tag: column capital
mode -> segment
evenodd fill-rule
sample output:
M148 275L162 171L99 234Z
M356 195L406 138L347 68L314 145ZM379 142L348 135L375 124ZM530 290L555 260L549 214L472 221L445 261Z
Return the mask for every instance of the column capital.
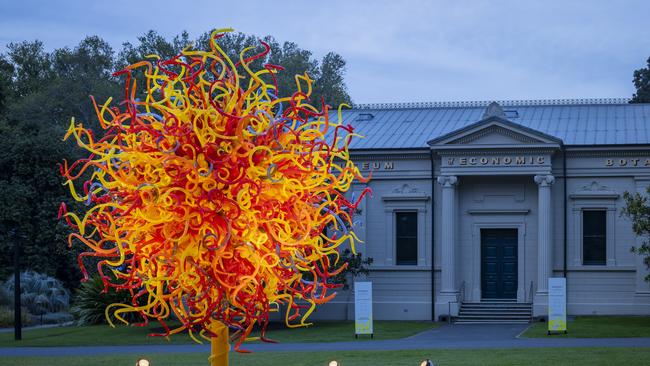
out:
M457 176L449 175L442 175L437 177L437 182L444 187L452 187L457 184L458 180Z
M555 176L549 174L547 175L535 175L534 178L535 183L536 183L540 186L549 186L553 184L555 180Z

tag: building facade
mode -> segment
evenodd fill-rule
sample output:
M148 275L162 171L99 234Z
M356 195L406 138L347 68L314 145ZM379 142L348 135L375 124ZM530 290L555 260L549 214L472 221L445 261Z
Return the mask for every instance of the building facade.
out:
M458 314L460 304L493 300L531 303L534 317L547 315L548 277L567 277L567 314L650 314L650 286L644 279L648 272L640 257L630 250L643 242L633 234L631 220L621 215L624 191L644 193L650 182L650 105L608 100L520 101L493 103L445 103L362 106L343 112L343 119L364 137L351 145L352 158L365 175L373 173L369 184L355 183L352 190L358 195L367 185L373 189L373 196L364 201L355 218L360 223L355 229L364 243L358 250L374 260L368 280L373 282L374 319L437 319ZM318 311L319 318L351 318L354 294L342 291L335 300Z

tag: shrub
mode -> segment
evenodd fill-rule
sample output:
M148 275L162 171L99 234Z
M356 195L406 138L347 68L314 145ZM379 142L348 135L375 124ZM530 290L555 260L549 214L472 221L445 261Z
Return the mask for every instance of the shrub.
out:
M348 276L354 279L361 275L367 276L370 272L369 267L373 262L373 257L362 258L362 253L353 254L350 249L345 249L340 255L336 268L339 268L347 263L347 268L332 278L332 283L342 284L344 290L349 289Z
M12 327L14 324L14 311L12 307L6 306L0 306L0 327ZM31 324L31 318L28 313L26 308L22 308L21 314L22 324L24 326Z
M21 305L25 307L32 314L38 315L53 312L66 311L69 307L70 296L68 290L64 288L61 282L54 278L49 276L31 271L21 272ZM5 292L13 293L14 289L14 279L12 275L3 286ZM10 304L13 305L13 298L10 296Z
M107 322L105 312L106 307L114 303L120 303L131 304L131 297L129 291L120 291L110 288L107 293L103 293L104 285L99 275L92 275L88 281L83 283L77 291L75 295L75 299L71 311L80 325L102 324ZM141 317L135 313L127 313L123 317L130 322L136 322L143 321Z
M74 320L73 316L70 313L66 312L57 312L55 313L48 313L43 315L42 318L42 324L60 324L70 322Z
M11 298L13 295L13 293L9 293L4 287L5 286L0 285L0 306L7 306L12 304L12 302Z

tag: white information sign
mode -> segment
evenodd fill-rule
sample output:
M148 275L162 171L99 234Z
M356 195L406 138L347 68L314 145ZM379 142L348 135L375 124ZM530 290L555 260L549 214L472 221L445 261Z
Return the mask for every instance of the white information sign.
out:
M553 332L567 332L566 305L566 278L549 278L548 283L548 333Z
M372 282L354 282L355 308L355 334L373 334L373 324L372 301Z

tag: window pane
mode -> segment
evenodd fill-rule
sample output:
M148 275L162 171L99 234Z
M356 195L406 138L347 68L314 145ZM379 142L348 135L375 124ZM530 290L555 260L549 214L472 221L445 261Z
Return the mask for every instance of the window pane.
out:
M396 265L417 265L417 212L395 212L396 226Z
M605 236L606 216L606 211L583 211L583 234L586 236Z
M601 210L599 211L583 211L583 265L606 265L606 211Z

